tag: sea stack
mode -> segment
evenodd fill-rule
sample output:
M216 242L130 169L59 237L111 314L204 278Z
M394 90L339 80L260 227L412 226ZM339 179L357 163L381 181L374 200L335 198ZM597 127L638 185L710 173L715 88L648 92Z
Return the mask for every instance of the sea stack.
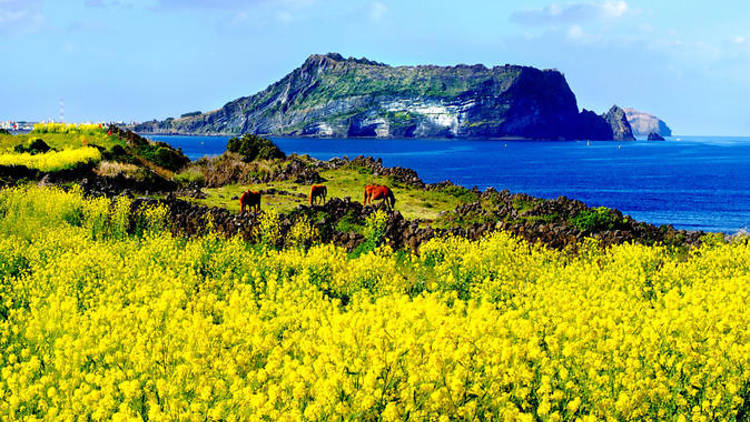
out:
M610 139L621 141L634 141L635 139L630 125L628 121L624 110L617 105L613 105L607 113L601 116L608 122L612 130L612 138Z

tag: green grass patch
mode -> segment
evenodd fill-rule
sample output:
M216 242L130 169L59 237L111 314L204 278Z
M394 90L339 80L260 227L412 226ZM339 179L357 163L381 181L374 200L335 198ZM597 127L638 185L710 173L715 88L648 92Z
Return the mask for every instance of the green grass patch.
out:
M570 221L575 227L582 231L612 230L617 222L615 215L607 207L598 207L596 208L588 209L581 211L573 217Z
M392 185L387 177L364 174L355 168L347 167L335 170L327 170L320 173L323 178L327 179L328 198L349 198L354 201L362 201L364 194L363 190L365 185L374 183L392 186L397 202L395 208L403 214L405 218L412 219L435 220L440 212L452 210L461 204L469 202L475 196L467 195L461 195L455 196L455 191L443 191L437 190L429 191L403 186L396 187ZM272 188L293 193L294 195L279 194L262 196L262 208L271 208L281 212L289 212L298 205L308 203L307 198L299 198L298 193L309 194L310 186L299 184L289 181L255 184L231 184L216 188L208 188L203 190L207 193L207 199L193 200L204 205L222 207L232 210L239 211L239 206L236 200L231 200L232 196L238 195L245 190L264 190Z

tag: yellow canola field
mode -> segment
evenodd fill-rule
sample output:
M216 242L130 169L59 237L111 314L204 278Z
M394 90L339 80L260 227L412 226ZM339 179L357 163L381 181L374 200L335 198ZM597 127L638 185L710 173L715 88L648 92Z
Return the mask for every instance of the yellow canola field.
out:
M106 131L102 124L87 124L65 123L50 122L46 123L38 123L34 125L32 133L35 134L53 133L70 134L92 134Z
M71 149L60 151L52 151L33 155L28 153L6 153L0 154L0 166L23 166L45 172L51 172L71 168L79 164L83 164L96 163L101 161L101 154L98 149L91 147L85 147L81 148Z
M76 189L67 193L51 188L0 190L0 420L447 420L592 421L668 420L675 421L748 420L750 378L750 267L750 248L745 242L708 244L683 256L659 247L624 245L602 250L592 241L577 255L543 249L498 232L476 243L454 238L435 240L423 245L419 256L382 248L352 259L343 249L326 244L280 251L211 236L189 239L174 237L164 230L164 209L143 210L127 234L129 200L85 200Z

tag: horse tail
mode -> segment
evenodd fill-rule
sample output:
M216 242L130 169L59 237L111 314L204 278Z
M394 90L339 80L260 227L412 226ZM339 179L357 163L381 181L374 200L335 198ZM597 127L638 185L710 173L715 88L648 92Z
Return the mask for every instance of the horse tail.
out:
M367 205L366 204L368 193L367 187L365 187L364 192L364 194L363 205Z
M315 187L314 185L313 185L310 190L309 197L309 204L312 205L313 203L313 194Z

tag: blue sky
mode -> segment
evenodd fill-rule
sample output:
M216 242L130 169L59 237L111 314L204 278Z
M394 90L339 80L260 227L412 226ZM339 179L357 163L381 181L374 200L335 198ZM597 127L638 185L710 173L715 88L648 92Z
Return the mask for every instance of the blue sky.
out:
M57 117L59 99L64 97L67 121L130 120L160 119L191 111L216 109L232 99L257 92L301 64L312 53L338 52L346 56L365 57L395 65L478 63L489 65L512 63L562 70L578 99L579 106L602 113L614 103L653 113L666 120L678 135L750 135L750 117L746 106L750 93L750 9L741 1L704 2L621 0L591 1L397 0L0 0L0 84L0 120L39 120Z

